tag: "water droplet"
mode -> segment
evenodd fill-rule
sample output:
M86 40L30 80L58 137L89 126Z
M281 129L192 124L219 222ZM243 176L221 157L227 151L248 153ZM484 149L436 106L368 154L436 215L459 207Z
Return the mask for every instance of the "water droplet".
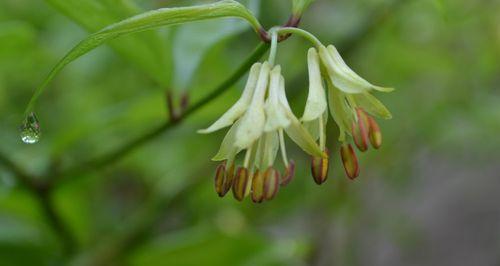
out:
M38 142L40 138L41 133L39 121L34 113L30 113L25 119L20 129L21 131L21 139L24 143L29 144L34 144Z

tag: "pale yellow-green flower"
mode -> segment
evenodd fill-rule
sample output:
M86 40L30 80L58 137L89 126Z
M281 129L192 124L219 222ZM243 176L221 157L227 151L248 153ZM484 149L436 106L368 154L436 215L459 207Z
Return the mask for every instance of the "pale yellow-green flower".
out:
M293 113L289 105L286 95L284 78L281 74L281 66L271 67L268 62L254 64L252 68L242 96L226 113L207 129L199 131L203 133L209 133L228 126L232 125L225 137L218 152L212 160L225 162L219 166L216 176L216 189L219 195L223 196L232 185L234 197L240 200L252 192L251 186L257 191L252 195L252 199L257 202L274 197L277 190L276 183L276 177L280 177L282 186L288 183L294 172L294 162L288 160L284 139L285 133L301 148L310 155L320 158L324 154L313 137ZM285 169L284 175L280 175L278 171L274 170L274 163L280 149ZM237 156L241 151L245 151L243 165L237 169L235 175L235 161Z

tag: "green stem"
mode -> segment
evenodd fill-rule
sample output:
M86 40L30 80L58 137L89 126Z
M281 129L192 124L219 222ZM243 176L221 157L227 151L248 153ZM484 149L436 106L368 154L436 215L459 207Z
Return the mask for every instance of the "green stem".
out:
M293 15L298 17L302 16L303 13L309 6L314 0L293 0L293 6L292 11L293 9Z
M295 34L299 35L303 37L309 41L314 45L317 47L323 46L323 45L315 36L308 32L302 29L297 28L293 27L280 27L282 28L277 28L276 31L281 34Z
M273 66L274 66L276 56L277 52L278 38L278 34L276 30L271 30L271 48L269 58L268 60L270 65Z

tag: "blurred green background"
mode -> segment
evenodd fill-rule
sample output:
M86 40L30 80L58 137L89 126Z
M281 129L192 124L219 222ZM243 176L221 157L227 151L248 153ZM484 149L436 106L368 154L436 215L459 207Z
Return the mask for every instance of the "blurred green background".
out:
M225 134L197 135L196 130L207 126L237 99L245 79L174 128L151 140L115 162L75 171L47 194L42 187L33 192L16 174L10 162L18 166L36 184L45 184L62 170L105 154L165 123L168 118L165 101L165 92L170 89L177 98L188 91L192 103L207 94L234 71L259 42L246 24L228 20L192 24L127 36L98 49L70 65L52 82L36 108L43 130L42 140L37 145L25 145L20 141L18 129L24 108L31 94L51 68L69 49L90 32L141 11L162 7L187 5L211 1L109 0L1 0L0 5L0 167L0 265L382 265L500 265L500 23L500 4L498 0L317 0L305 14L302 27L317 35L322 42L338 45L347 62L358 73L373 83L398 88L394 93L376 95L393 111L394 119L380 122L384 135L383 148L360 155L361 175L356 181L347 181L335 149L336 130L330 122L328 145L334 150L329 181L319 187L309 175L309 158L290 144L290 155L297 163L296 178L271 201L257 206L248 199L241 203L235 201L230 194L221 200L213 190L213 175L216 164L210 161ZM277 62L282 65L287 83L287 91L297 115L301 114L307 93L306 52L309 44L296 36L279 45ZM242 1L255 12L267 28L287 20L291 8L289 0Z

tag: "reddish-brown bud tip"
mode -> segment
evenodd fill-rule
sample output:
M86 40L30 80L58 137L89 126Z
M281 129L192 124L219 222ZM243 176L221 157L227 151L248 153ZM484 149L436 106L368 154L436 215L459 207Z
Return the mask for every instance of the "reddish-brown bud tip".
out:
M241 167L239 167L236 172L232 188L234 198L238 200L238 201L242 201L244 198L246 193L248 182L249 176L248 169Z
M369 128L368 121L368 116L362 109L358 108L356 108L357 119L357 123L353 122L352 127L352 134L354 142L360 151L365 152L368 148L368 126Z
M225 186L226 192L230 190L233 184L235 178L235 174L234 167L235 169L234 163L228 168L226 168L226 173Z
M226 170L226 166L225 162L218 165L218 166L216 170L215 179L215 189L217 193L220 197L224 197L231 188L234 180L234 164L232 164L230 168Z
M281 186L285 186L289 184L293 178L295 174L295 162L292 160L290 160L288 166L285 170L284 175L282 175L280 184Z
M280 184L280 172L271 167L269 167L264 174L264 188L263 186L264 194L264 198L267 200L271 200L275 197L278 192Z
M352 145L348 144L342 144L340 151L340 153L345 171L347 176L351 179L355 179L359 174L359 167L357 158L355 153L352 147Z
M226 170L225 163L221 163L221 164L217 166L215 177L215 189L217 193L220 197L224 197L226 195L227 191L225 186L226 178Z
M328 178L329 166L329 158L327 153L325 150L324 155L324 157L313 157L312 159L311 166L311 170L314 181L319 185L323 184L327 179Z
M251 193L252 201L255 203L261 203L264 199L264 175L258 170L257 169L253 176L252 183L252 189Z
M380 148L382 144L382 134L379 126L376 122L374 118L370 117L368 117L369 135L370 142L372 146L376 149Z

